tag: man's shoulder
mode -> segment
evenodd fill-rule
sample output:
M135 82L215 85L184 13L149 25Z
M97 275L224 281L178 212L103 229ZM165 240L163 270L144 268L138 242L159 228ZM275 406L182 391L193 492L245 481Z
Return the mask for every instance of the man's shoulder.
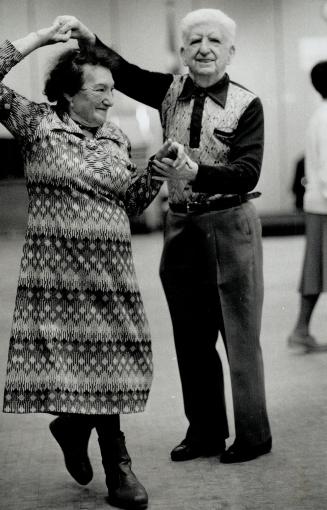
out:
M170 87L170 88L175 87L183 86L185 82L189 75L187 73L185 74L176 74L172 75L173 77Z
M237 82L230 80L229 85L227 96L227 104L229 104L231 108L235 109L237 104L237 107L242 113L246 111L250 106L258 111L262 110L262 104L260 98L253 92L247 88Z
M257 94L252 91L241 84L233 80L230 80L229 82L231 91L234 91L249 97L250 98L255 99L253 98L258 98Z
M164 107L168 105L170 106L172 102L176 102L183 89L186 80L188 76L188 74L174 74L173 77L172 81L168 89L163 102L163 107Z

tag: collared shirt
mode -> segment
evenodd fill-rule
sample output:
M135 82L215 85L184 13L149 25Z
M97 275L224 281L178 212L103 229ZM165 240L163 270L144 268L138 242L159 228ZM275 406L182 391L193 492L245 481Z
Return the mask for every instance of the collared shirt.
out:
M256 187L260 174L263 154L264 138L264 122L262 105L260 99L254 96L254 98L244 111L238 120L237 126L233 135L233 139L229 144L229 157L227 163L216 165L205 164L198 160L199 168L197 177L192 183L193 191L212 194L239 194L246 193ZM174 74L154 72L145 70L128 62L113 50L103 45L101 41L97 38L97 44L106 48L112 63L111 69L115 83L116 88L130 97L146 104L161 111L161 106L174 79ZM214 95L221 100L227 93L231 82L226 74L216 85L220 91ZM190 119L190 132L195 134L195 138L201 131L201 125L202 117L199 113ZM182 93L180 99L189 100L189 88L193 83L189 76L187 87ZM236 84L239 88L245 88L240 85ZM191 131L192 119L194 124Z
M198 148L200 145L201 132L204 106L206 98L210 97L214 102L219 104L223 108L225 107L227 95L227 87L228 77L226 73L224 77L213 85L207 88L203 88L196 85L189 75L186 79L181 93L178 99L180 101L190 102L193 98L194 100L190 124L189 148Z
M195 84L190 76L188 76L184 84L183 89L178 99L188 101L196 95L204 94L210 97L214 101L219 104L224 109L226 102L228 85L229 81L229 77L226 72L225 75L217 82L211 86L206 88L200 87Z

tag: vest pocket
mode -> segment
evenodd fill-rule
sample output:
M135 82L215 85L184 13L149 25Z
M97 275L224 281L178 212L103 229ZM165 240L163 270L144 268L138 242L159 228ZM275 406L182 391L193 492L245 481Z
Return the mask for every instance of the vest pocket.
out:
M214 128L213 134L219 141L227 145L231 145L235 136L235 130L233 129L228 130L226 131L217 129L219 128Z

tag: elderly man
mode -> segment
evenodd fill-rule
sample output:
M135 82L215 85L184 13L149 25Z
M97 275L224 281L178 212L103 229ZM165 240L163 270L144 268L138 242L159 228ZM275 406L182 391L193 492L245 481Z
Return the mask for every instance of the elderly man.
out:
M258 96L229 79L226 69L234 54L235 22L221 11L214 9L201 9L188 13L181 22L182 40L181 56L189 72L183 76L146 71L128 62L111 49L106 48L112 58L112 71L116 88L131 97L159 110L165 138L179 142L177 158L174 162L176 146L172 147L172 157L153 162L156 174L168 179L169 207L165 228L165 240L160 269L160 274L170 311L183 393L185 412L189 425L185 439L170 452L172 460L181 461L203 456L220 455L220 462L228 463L248 461L270 451L272 442L266 408L262 354L259 342L263 295L261 228L254 206L249 200L259 193L248 193L256 186L260 173L263 151L264 126L262 106ZM224 342L230 367L236 436L234 443L225 451L225 439L229 436L225 402L222 366L216 347L219 331ZM79 28L85 35L85 43L105 46L80 23ZM70 29L78 21L63 17L63 29Z

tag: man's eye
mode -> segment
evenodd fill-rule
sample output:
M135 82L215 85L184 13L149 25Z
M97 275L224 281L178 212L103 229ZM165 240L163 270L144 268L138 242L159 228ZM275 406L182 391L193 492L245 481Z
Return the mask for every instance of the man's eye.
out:
M210 38L210 41L214 43L220 44L221 40L220 42L220 39L214 38Z
M202 41L200 39L196 39L194 40L193 40L189 43L192 45L200 43Z

